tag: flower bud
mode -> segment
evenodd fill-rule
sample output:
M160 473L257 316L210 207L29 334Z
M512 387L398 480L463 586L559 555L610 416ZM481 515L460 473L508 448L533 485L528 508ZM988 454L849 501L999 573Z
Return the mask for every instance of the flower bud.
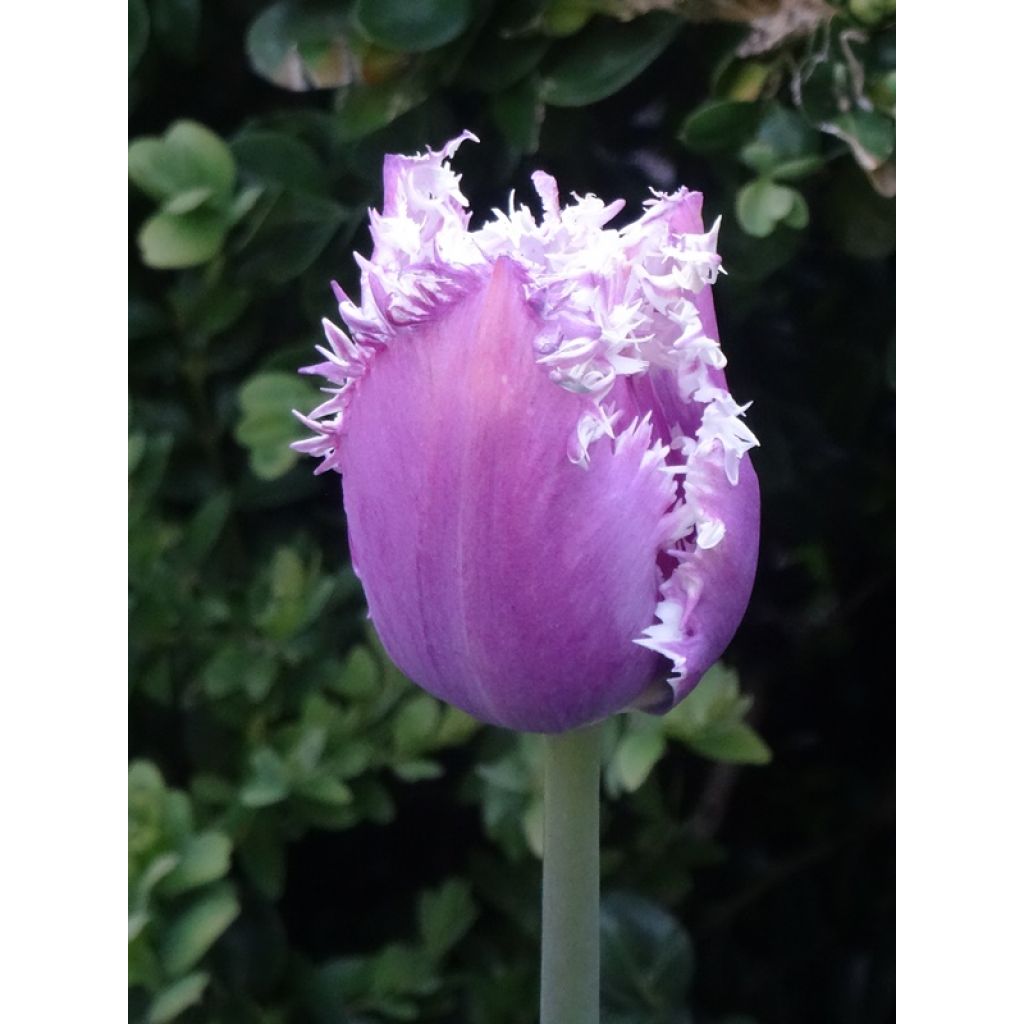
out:
M468 132L435 153L385 158L383 209L371 212L373 256L363 259L359 303L335 286L347 332L327 322L323 362L305 369L329 380L328 399L304 419L314 436L295 445L341 473L351 555L380 638L395 663L422 688L487 722L525 731L557 732L586 724L635 705L664 711L688 693L729 642L747 605L756 565L759 528L759 485L746 453L756 443L726 385L710 290L720 270L716 224L704 232L699 193L653 194L641 219L619 230L605 226L623 207L588 195L562 207L554 179L540 171L533 176L544 216L513 205L474 231L450 159Z

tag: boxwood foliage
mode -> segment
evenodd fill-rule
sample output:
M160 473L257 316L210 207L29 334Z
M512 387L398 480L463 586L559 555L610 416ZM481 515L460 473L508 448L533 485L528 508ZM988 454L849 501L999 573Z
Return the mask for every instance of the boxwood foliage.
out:
M510 190L529 196L528 171L543 166L569 189L640 203L651 189L701 188L709 214L722 213L725 269L716 293L737 395L751 399L765 507L762 564L750 612L729 653L685 703L663 718L624 714L607 728L603 793L603 1005L607 1022L887 1021L891 1012L891 752L882 734L891 633L895 0L276 0L129 0L130 580L129 1005L134 1022L373 1024L401 1021L525 1024L535 1019L541 799L538 739L486 728L418 690L391 665L374 635L348 558L337 478L316 478L287 446L299 434L289 410L312 405L313 385L296 375L332 308L329 280L355 285L351 251L367 245L365 210L378 201L382 154L423 149L470 127L484 142L459 153L475 208L505 205Z

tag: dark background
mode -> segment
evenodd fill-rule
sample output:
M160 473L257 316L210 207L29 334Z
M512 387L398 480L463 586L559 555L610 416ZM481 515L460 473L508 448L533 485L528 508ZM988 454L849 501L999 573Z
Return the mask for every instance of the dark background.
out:
M626 198L631 219L652 187L701 189L707 218L724 215L716 302L733 395L749 401L764 508L760 568L748 615L707 691L716 694L702 725L690 711L661 720L623 715L608 733L603 847L605 1019L617 1022L886 1022L894 1017L893 748L890 727L893 627L894 3L693 3L636 17L630 3L279 3L134 0L130 5L131 636L129 889L131 1013L135 1020L526 1023L535 1017L539 866L535 851L539 782L536 739L479 727L414 690L376 647L347 558L338 482L289 454L292 407L310 408L311 385L293 372L311 359L321 316L334 316L328 281L356 284L351 250L368 250L364 210L378 201L381 155L436 147L468 126L483 142L460 150L457 165L475 211L506 205L509 189L530 203L529 171L542 166L569 191Z

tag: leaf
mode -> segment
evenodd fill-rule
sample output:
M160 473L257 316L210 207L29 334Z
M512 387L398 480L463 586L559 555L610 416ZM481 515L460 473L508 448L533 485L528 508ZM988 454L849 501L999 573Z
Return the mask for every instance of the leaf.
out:
M252 702L258 702L267 696L277 673L277 664L270 655L250 648L246 643L238 640L228 640L205 665L200 677L204 692L210 699L217 700L243 690Z
M198 563L204 559L218 539L227 520L231 505L230 494L224 490L212 493L197 511L186 531L183 541L183 552L189 562Z
M503 33L493 32L477 43L459 70L459 82L470 88L489 93L497 93L508 89L523 79L533 71L550 47L551 41L541 36L518 38L507 38Z
M356 700L363 700L371 697L378 692L380 672L378 664L368 649L358 645L349 652L340 675L331 678L328 684L329 688L340 695Z
M662 728L666 736L680 741L701 755L716 760L734 763L763 764L770 761L771 755L767 746L743 720L750 707L751 700L740 692L737 674L719 663L710 668L694 691L675 708L661 719Z
M492 115L510 147L524 153L535 153L539 145L541 127L545 108L538 96L537 83L529 78L514 88L493 97L490 106Z
M787 186L775 184L767 179L761 178L747 184L738 192L736 200L736 213L739 223L747 233L756 237L765 237L772 233L778 224L789 216L794 204L795 191Z
M184 214L196 209L213 196L213 190L207 186L201 186L179 193L165 203L161 211L170 214Z
M167 927L161 947L160 958L166 971L173 976L189 970L196 964L223 933L239 913L239 905L231 885L225 882L199 898Z
M655 13L623 25L606 20L595 21L570 41L554 51L544 69L540 89L540 99L554 106L578 107L596 102L617 92L647 68L670 44L679 26L679 20L673 15Z
M129 78L138 65L145 51L150 31L150 17L144 0L129 0L128 7L128 72Z
M162 806L165 792L163 779L157 767L152 762L139 760L130 763L127 775L129 823L128 842L129 854L144 854L157 845L160 839Z
M427 995L437 990L439 983L433 962L422 950L399 944L388 945L371 959L370 986L376 996L399 994ZM382 1000L378 1005L385 1005Z
M296 786L296 793L303 798L321 803L339 807L351 804L353 800L353 794L351 788L336 778L326 774L321 774L302 782Z
M328 244L348 215L348 210L331 200L307 193L277 190L268 200L265 214L252 231L240 244L241 251L237 266L239 277L247 281L264 281L277 285L292 280L307 270Z
M225 203L233 191L235 180L235 164L230 149L216 134L197 122L182 120L174 123L162 139L144 137L134 141L129 147L128 158L129 178L139 188L156 201L164 201L196 188L208 187L218 203Z
M609 778L614 784L614 789L632 793L642 785L664 752L666 744L665 739L661 733L650 729L634 729L626 732L615 751L609 769Z
M693 111L684 122L679 137L690 150L703 154L736 150L751 136L759 123L761 108L757 103L729 100L711 100Z
M241 172L263 184L278 185L288 189L322 195L328 191L326 168L317 153L307 144L282 132L266 131L248 131L236 138L230 145Z
M223 877L230 867L231 843L229 838L221 832L207 831L192 837L181 853L181 858L176 868L162 881L161 892L166 895L175 895L196 888Z
M443 709L441 721L435 736L435 748L460 745L480 729L480 722L468 714L453 706L446 705Z
M712 760L722 762L744 764L768 764L771 760L771 752L765 743L749 726L742 722L729 722L696 734L688 740L688 745L696 752Z
M444 773L441 765L435 761L424 759L415 759L400 762L393 765L393 772L402 780L409 783L438 778Z
M245 49L251 67L256 74L278 86L294 91L334 88L348 84L355 79L356 63L348 39L348 12L343 4L319 2L301 4L295 0L284 0L269 6L254 19L246 32Z
M136 893L144 903L155 886L171 874L180 862L180 858L177 853L167 852L156 857L150 861L135 885Z
M437 888L425 891L420 895L417 912L419 930L427 955L439 960L455 946L471 927L477 916L477 912L468 883L458 879L450 879Z
M176 1018L185 1010L199 1002L209 981L209 974L205 972L194 972L174 982L160 991L151 1003L148 1015L149 1024L166 1024Z
M429 695L420 693L406 701L399 710L394 722L394 741L396 750L400 753L414 753L430 746L430 741L440 721L440 704Z
M601 993L602 1019L613 1014L637 1014L636 1020L654 1021L659 1011L676 1010L683 1005L693 979L694 959L692 944L687 934L671 916L654 903L629 893L612 893L602 899L600 918L601 955Z
M808 225L810 217L808 204L802 195L798 192L794 191L793 198L793 204L788 215L784 218L783 222L786 226L799 231Z
M248 779L239 792L240 801L243 806L254 808L266 807L279 802L287 796L289 791L289 781L285 764L277 753L269 746L261 746L250 755Z
M759 124L755 139L742 149L741 158L745 164L763 176L770 176L778 166L799 159L818 156L821 144L819 133L797 113L774 103Z
M403 52L421 52L434 49L458 38L469 25L473 12L471 0L416 0L415 4L407 0L356 0L354 11L356 23L368 39L387 49Z
M353 142L379 130L420 104L428 97L430 90L423 75L414 73L378 84L353 84L339 91L335 105L336 115L333 124L335 135L340 143Z
M549 35L561 37L576 35L591 19L597 13L598 3L594 0L549 0L544 6L542 18L543 30ZM616 4L616 14L622 9L621 4Z
M281 476L298 461L299 455L289 448L289 444L301 437L301 429L291 411L296 408L307 409L316 401L317 393L313 387L296 374L273 371L251 376L239 389L238 400L241 414L234 430L235 440L249 451L250 466L256 476L270 481Z
M821 124L822 130L837 136L847 143L859 165L867 171L876 171L895 152L895 122L885 115L874 111L854 110L840 116L830 123Z
M149 266L158 269L181 269L209 262L220 250L227 232L227 219L218 211L198 209L185 214L159 213L148 219L141 228L138 239L143 261Z

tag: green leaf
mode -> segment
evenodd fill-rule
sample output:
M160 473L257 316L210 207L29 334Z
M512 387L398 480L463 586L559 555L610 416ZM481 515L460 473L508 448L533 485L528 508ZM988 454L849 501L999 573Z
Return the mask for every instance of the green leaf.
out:
M184 214L196 209L213 196L213 190L207 186L201 186L179 193L165 203L162 209L162 213L175 214Z
M387 49L403 52L420 52L435 49L459 37L471 21L473 12L470 0L416 0L415 4L407 0L355 0L354 15L356 22L368 39Z
M736 213L739 223L747 233L756 237L765 237L771 234L779 223L789 216L794 205L796 192L787 186L777 185L765 178L761 178L747 184L738 192L736 200Z
M395 719L394 728L394 739L396 750L400 753L414 753L429 747L440 720L440 705L435 699L426 694L421 693L406 701L401 707Z
M523 153L534 153L538 148L545 107L538 97L537 83L529 78L515 87L493 97L490 104L491 114L511 148Z
M251 376L239 389L238 400L241 414L233 432L236 441L249 451L250 465L255 475L263 479L272 480L284 475L298 460L298 454L289 448L289 444L301 437L301 429L292 413L293 409L307 410L316 402L317 394L314 388L297 374L272 371Z
M189 62L196 58L201 16L200 0L150 0L154 34L163 49L179 60Z
M144 901L158 884L172 873L180 862L180 857L177 853L167 852L155 857L150 861L138 879L135 887L137 895Z
M200 678L204 691L209 698L217 700L243 690L253 702L258 702L266 697L269 692L277 673L277 664L269 654L254 649L241 641L228 641L223 644L203 668Z
M599 0L549 0L544 5L542 26L547 35L562 37L576 35L598 12L600 5Z
M451 950L468 931L477 917L477 911L467 883L458 879L450 879L437 888L425 891L420 895L417 912L419 930L427 955L439 960Z
M889 117L876 111L853 110L838 117L830 124L822 125L823 130L831 132L847 143L859 164L867 171L876 170L894 153L896 141L895 122Z
M257 624L266 635L279 642L284 641L293 636L308 622L312 612L322 606L322 595L333 590L334 581L320 579L314 572L308 571L302 559L293 548L283 547L276 550L269 566L270 597L267 604L258 617Z
M233 191L235 180L235 165L230 149L217 135L202 125L192 121L182 120L174 124L161 139L145 137L136 140L129 146L128 161L129 177L134 184L153 199L160 201L167 200L196 188L208 187L218 203L225 203Z
M320 774L299 784L295 788L296 794L306 799L320 803L338 807L347 806L353 802L353 793L349 786L338 779L326 774Z
M183 542L183 551L187 559L193 563L201 562L216 543L225 525L231 506L230 494L225 490L215 492L208 497L196 512L186 531Z
M312 147L298 139L280 132L268 131L248 131L236 138L230 145L241 172L265 185L276 185L297 191L323 195L328 191L327 173L323 163Z
M616 791L633 792L642 785L664 752L666 744L665 738L660 732L649 729L631 729L625 733L615 750L609 769L609 780Z
M190 907L170 924L165 933L161 947L160 958L166 971L172 975L179 975L189 970L196 964L223 933L239 913L239 905L231 885L225 882L199 897Z
M685 121L680 132L680 138L686 146L695 152L705 154L736 150L752 135L760 120L760 106L756 103L731 100L711 100L693 111Z
M343 696L356 700L363 700L374 696L379 690L379 681L380 673L378 664L368 649L362 646L356 646L349 652L340 675L330 677L328 685L331 690Z
M332 125L338 142L345 143L356 141L383 128L424 101L430 93L428 83L422 75L413 73L378 84L353 84L339 91L335 105L336 116Z
M771 752L765 743L749 726L742 722L727 722L698 733L691 737L688 744L694 751L712 760L730 763L763 765L771 762Z
M799 157L776 164L772 169L770 175L773 180L780 181L799 180L820 170L825 164L825 159L818 155Z
M262 746L254 751L250 757L248 781L242 786L239 794L241 805L252 808L266 807L279 802L287 796L290 788L286 765L277 753L269 746Z
M253 209L266 192L262 186L249 186L238 193L231 203L228 213L229 225L234 226L244 219Z
M794 191L793 198L793 204L788 215L784 218L783 222L786 226L799 231L808 225L810 217L808 204L802 195L798 192Z
M821 143L819 134L804 118L794 111L776 104L771 106L759 125L755 139L742 149L741 158L745 164L763 176L769 176L781 165L818 156Z
M293 91L334 88L353 82L357 66L348 38L348 12L344 4L328 2L301 3L296 0L283 0L270 6L256 17L247 30L245 42L246 55L254 72L274 84Z
M393 765L393 771L402 780L409 783L438 778L444 773L441 765L435 761L424 759L415 759L400 762Z
M144 0L129 0L128 7L128 76L132 75L145 51L150 31L150 17Z
M397 943L386 947L372 958L372 987L379 993L407 993L423 996L436 992L440 985L434 964L424 951L418 948Z
M600 919L601 956L601 993L602 1019L668 1020L660 1014L683 1007L693 978L694 958L692 944L687 934L671 916L658 906L638 896L626 893L612 893L602 899ZM638 1015L612 1018L612 1015Z
M874 26L894 16L896 8L896 0L850 0L849 5L850 12L856 19L869 26Z
M478 731L480 727L479 721L461 710L452 706L444 706L441 721L436 733L434 746L439 749L444 747L460 745L472 735Z
M750 707L751 700L740 692L737 674L719 663L710 668L694 691L675 708L660 720L665 736L682 742L697 753L715 760L735 763L764 764L770 760L770 751L761 739L743 720Z
M523 79L533 71L550 47L551 41L541 36L518 38L508 38L500 32L492 32L482 41L477 43L459 70L459 82L467 87L488 93L496 93L508 89Z
M182 1012L199 1002L209 980L209 974L205 972L193 972L167 986L157 994L150 1006L148 1017L149 1024L166 1024L179 1016Z
M541 100L555 106L577 107L596 102L617 92L647 68L670 44L679 26L679 18L668 14L656 13L635 20L625 25L605 20L595 21L571 40L554 51L544 69L540 90Z
M158 269L179 269L203 264L214 258L220 250L227 232L227 221L223 214L215 210L197 209L185 214L159 213L148 219L141 228L138 239L143 261L149 266Z
M165 895L175 895L196 888L223 877L230 867L231 843L229 838L221 832L207 831L192 837L182 851L178 866L162 881L161 890Z
M165 790L163 779L157 767L150 762L141 760L130 763L127 776L128 790L129 829L128 836L129 854L144 854L157 845L160 839L162 810Z
M299 276L307 270L328 244L348 215L347 209L328 199L306 193L274 190L267 202L265 214L255 225L253 231L239 242L240 254L238 265L239 277L247 281L265 281L275 284L282 284Z

